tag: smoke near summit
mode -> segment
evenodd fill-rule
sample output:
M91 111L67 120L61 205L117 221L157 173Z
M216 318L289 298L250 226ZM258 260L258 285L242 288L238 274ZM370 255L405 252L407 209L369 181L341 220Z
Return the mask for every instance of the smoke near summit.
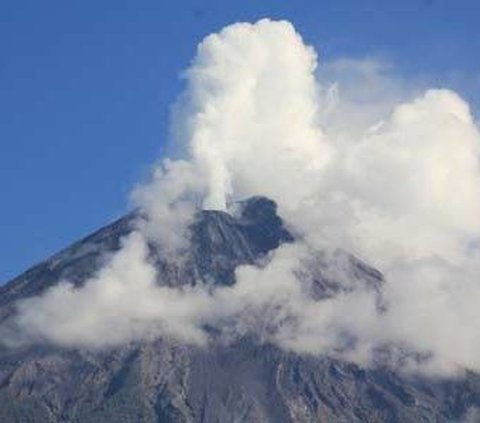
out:
M186 87L172 110L172 146L183 154L182 159L164 159L154 167L150 182L138 185L131 194L138 211L115 252L102 258L103 265L79 285L67 277L45 291L20 301L1 327L3 343L14 348L36 342L97 350L162 337L207 348L214 342L234 343L243 336L254 336L285 351L344 360L368 367L386 363L407 372L457 377L468 371L480 372L480 282L480 196L479 129L466 101L453 91L436 86L420 92L404 81L385 80L379 63L348 60L325 64L289 22L264 19L254 23L236 23L206 37L199 45L191 65L184 74ZM248 251L258 243L250 241L264 212L276 242L248 258L239 255L232 269L219 273L210 281L200 270L181 273L190 259L192 238L204 236L196 222L209 222L208 230L231 236ZM157 258L167 258L170 273L176 268L178 283L171 285ZM347 71L362 76L345 85L341 79ZM261 208L248 208L256 198Z

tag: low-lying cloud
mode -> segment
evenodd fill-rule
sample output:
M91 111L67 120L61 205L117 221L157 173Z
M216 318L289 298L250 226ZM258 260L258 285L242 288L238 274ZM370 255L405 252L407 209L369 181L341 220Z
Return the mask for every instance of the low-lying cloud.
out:
M263 20L253 24L234 24L204 39L186 76L186 89L174 111L173 132L186 157L182 161L165 161L155 169L151 183L136 188L133 196L146 215L139 228L124 240L124 246L96 276L77 289L65 281L42 296L21 301L14 322L17 333L10 341L43 340L69 346L101 347L163 336L172 337L180 341L204 345L211 341L208 328L215 327L227 338L250 334L298 353L326 354L368 365L377 361L378 351L389 351L391 360L408 369L451 375L467 369L480 371L480 257L480 167L479 163L480 133L466 102L458 94L446 89L430 89L416 94L408 83L382 75L382 66L373 61L339 61L317 71L317 56L288 22ZM197 208L226 210L230 201L260 194L277 201L280 215L302 240L276 249L261 266L239 266L234 286L212 289L203 287L170 288L157 285L155 267L148 259L147 242L157 242L169 255L179 251L187 243L185 231ZM319 301L311 297L308 284L299 276L303 267L315 257L315 251L336 251L340 249L352 253L381 270L385 278L381 294L352 279L350 287ZM345 276L345 269L338 269L337 277ZM384 306L378 307L379 294Z

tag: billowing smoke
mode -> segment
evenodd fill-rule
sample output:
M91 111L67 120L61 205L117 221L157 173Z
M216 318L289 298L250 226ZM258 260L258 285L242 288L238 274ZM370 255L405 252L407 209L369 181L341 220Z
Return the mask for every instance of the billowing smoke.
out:
M186 75L186 89L174 111L173 130L177 144L185 153L185 160L165 161L155 169L151 183L137 188L133 196L146 215L135 232L124 240L124 246L98 274L79 289L65 281L42 296L20 302L15 320L16 340L45 340L68 346L100 347L165 336L205 346L210 340L205 327L215 326L228 338L254 333L261 339L300 353L325 354L369 365L377 361L380 351L406 369L453 375L465 369L480 371L480 169L479 160L480 134L466 102L455 93L444 89L431 89L414 95L407 83L382 75L382 66L373 61L340 61L318 67L315 50L305 45L290 23L262 20L254 24L235 24L205 38L198 48L197 55ZM169 254L178 254L186 242L185 230L198 208L228 210L229 202L258 194L275 199L282 217L298 236L298 242L277 248L262 265L237 267L235 285L208 290L200 284L193 288L170 288L157 286L155 266L148 259L146 242L156 242ZM332 275L350 285L329 298L313 299L302 272L320 252L348 251L381 270L385 278L379 307L379 294L358 282L339 261L332 266ZM335 72L342 74L335 82Z

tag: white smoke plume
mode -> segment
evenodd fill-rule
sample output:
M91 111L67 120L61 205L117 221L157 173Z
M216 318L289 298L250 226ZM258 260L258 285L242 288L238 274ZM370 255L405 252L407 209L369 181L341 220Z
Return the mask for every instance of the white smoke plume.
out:
M204 345L209 342L205 326L218 325L229 337L254 332L266 341L300 353L326 354L370 365L379 349L389 348L403 353L402 365L408 369L450 375L469 369L480 372L480 167L479 160L480 134L466 102L450 89L430 89L414 95L406 83L382 75L382 67L373 61L343 61L325 65L327 73L317 69L317 56L288 22L264 20L254 23L234 24L204 39L186 76L186 89L176 109L173 125L177 143L186 153L183 161L165 161L155 171L150 184L136 188L134 197L147 217L125 241L124 247L98 275L76 290L66 281L42 295L19 304L15 324L24 339L41 339L69 346L100 347L163 336ZM208 291L203 287L175 289L155 285L155 267L148 262L146 242L153 241L174 252L185 244L184 231L197 208L227 210L228 202L260 193L278 202L280 215L302 240L273 251L264 265L238 267L235 285ZM386 278L382 294L385 308L379 311L376 294L359 284L321 301L314 300L298 274L317 250L331 251L346 250L380 269ZM346 68L356 72L344 86ZM359 76L366 86L354 85ZM343 73L336 84L335 72ZM346 269L336 269L337 277Z

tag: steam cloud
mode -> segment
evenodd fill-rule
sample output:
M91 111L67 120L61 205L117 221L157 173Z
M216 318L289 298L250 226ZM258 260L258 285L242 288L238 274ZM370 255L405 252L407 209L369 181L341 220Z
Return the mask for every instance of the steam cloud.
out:
M324 65L330 79L338 73L340 81L326 85L313 48L306 46L290 22L263 20L253 24L234 24L204 39L186 76L186 89L176 108L172 126L176 142L186 151L185 160L165 161L155 169L151 183L137 188L133 195L148 217L124 242L124 246L98 274L77 290L66 281L45 294L19 303L15 324L24 339L41 339L69 346L100 347L168 335L183 342L208 344L207 324L221 326L226 337L255 332L264 340L301 353L328 354L368 365L375 361L375 352L387 346L403 353L398 362L406 368L450 375L468 369L480 371L480 242L480 133L465 101L449 89L432 89L413 96L405 83L387 78L378 62L345 60ZM148 261L146 241L157 240L167 252L177 251L185 241L184 231L196 208L227 210L228 201L258 194L277 201L281 217L301 235L295 244L278 247L263 266L242 266L236 270L236 284L209 292L201 287L178 289L155 285L155 267ZM379 311L376 294L360 284L322 301L313 300L297 275L317 250L330 251L347 250L383 271L386 281L382 293L386 308ZM344 75L351 76L345 87L341 82ZM346 270L338 267L337 276Z

